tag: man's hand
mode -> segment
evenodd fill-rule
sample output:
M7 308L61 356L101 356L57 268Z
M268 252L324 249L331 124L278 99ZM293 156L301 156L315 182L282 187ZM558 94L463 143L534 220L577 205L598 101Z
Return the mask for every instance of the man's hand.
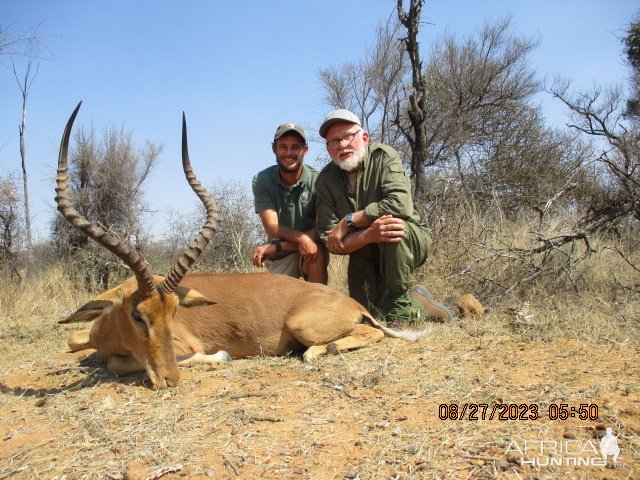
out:
M256 248L253 255L252 260L253 265L260 268L263 264L263 262L275 254L276 249L274 245L270 244L264 244L266 245L261 245Z
M382 243L399 243L404 236L405 232L404 221L391 215L383 215L370 224L366 229L349 233L348 227L344 219L337 223L331 230L327 231L327 246L330 252L337 254L347 254L359 249L369 244Z
M327 247L329 251L335 253L339 254L346 253L344 245L343 240L349 231L346 221L342 219L330 230L327 231Z
M365 232L367 243L397 243L401 241L404 235L405 231L404 223L402 219L396 218L390 215L383 215L377 219L367 228Z
M316 242L307 234L304 234L299 237L298 242L298 249L300 254L306 261L311 262L315 261L318 249Z

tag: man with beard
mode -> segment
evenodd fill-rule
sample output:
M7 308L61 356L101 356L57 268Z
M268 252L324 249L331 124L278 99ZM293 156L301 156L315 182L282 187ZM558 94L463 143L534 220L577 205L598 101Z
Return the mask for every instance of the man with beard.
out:
M319 171L303 164L303 158L309 150L303 128L291 123L279 125L275 133L272 148L277 164L263 170L254 176L252 183L255 209L259 215L270 242L256 247L252 261L255 266L260 267L264 264L270 272L279 273L298 278L302 277L311 282L327 283L327 271L328 255L315 230L315 182Z
M398 154L394 149L387 145L369 142L369 134L362 129L359 118L349 110L339 109L329 113L319 130L320 136L326 139L327 150L332 160L319 174L316 184L317 233L331 253L349 255L348 284L350 295L372 311L383 316L389 321L410 322L421 318L434 317L448 321L452 316L447 308L435 302L425 287L413 284L413 270L425 262L432 242L430 231L413 206L410 183Z

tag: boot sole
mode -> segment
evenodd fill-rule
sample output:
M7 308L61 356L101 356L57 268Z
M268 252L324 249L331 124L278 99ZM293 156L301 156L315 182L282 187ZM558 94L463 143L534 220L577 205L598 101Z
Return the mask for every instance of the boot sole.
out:
M439 318L445 321L450 321L453 317L452 312L443 305L436 302L432 299L428 290L424 287L420 285L417 285L411 289L410 296L421 303L425 309L431 316Z

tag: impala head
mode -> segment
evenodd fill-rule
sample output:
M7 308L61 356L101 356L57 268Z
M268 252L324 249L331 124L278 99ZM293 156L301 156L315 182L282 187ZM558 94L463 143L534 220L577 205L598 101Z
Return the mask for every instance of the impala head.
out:
M61 323L84 322L95 320L109 323L110 329L102 329L94 335L109 333L102 338L91 338L91 342L103 356L133 356L145 369L154 387L163 388L176 385L179 381L179 372L175 356L172 336L173 320L179 304L189 307L214 303L196 291L181 287L179 283L206 246L217 227L217 208L211 196L202 186L193 173L188 156L186 121L183 113L182 148L183 169L188 182L205 206L207 213L207 220L201 231L191 245L180 257L166 278L154 276L149 265L139 253L99 226L78 213L71 203L68 185L69 175L67 161L68 147L71 130L80 107L81 101L72 114L66 126L61 143L57 170L56 203L61 214L77 229L113 253L133 270L135 277L93 299Z

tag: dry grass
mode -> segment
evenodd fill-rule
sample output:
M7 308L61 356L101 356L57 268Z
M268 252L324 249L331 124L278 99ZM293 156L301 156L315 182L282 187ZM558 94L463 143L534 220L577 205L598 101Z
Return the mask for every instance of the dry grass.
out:
M640 399L639 371L635 358L639 348L613 344L599 353L588 343L573 341L554 342L515 341L511 338L460 331L459 326L431 326L432 336L417 344L387 341L367 349L325 359L315 366L304 365L296 358L262 358L239 361L215 368L198 367L184 370L179 388L155 393L145 388L142 374L116 380L93 359L81 361L81 371L70 357L23 364L3 375L4 394L0 401L0 422L2 438L0 478L124 478L153 478L153 470L178 469L165 477L212 478L633 478L637 475L640 422L635 406ZM620 439L626 466L618 470L550 468L537 473L504 453L510 440L574 438L581 441L595 441L598 425L627 429ZM535 403L544 413L551 404L596 403L600 409L599 421L552 421L544 414L537 420L501 421L439 420L439 404L486 403ZM613 357L606 366L599 362Z
M61 319L65 314L75 310L87 296L87 292L72 284L60 268L54 267L37 273L33 278L18 284L5 277L0 279L0 364L4 365L42 357L65 348L68 331L57 326L56 321Z
M573 278L579 278L580 292L559 286L557 279L544 276L501 297L481 288L484 283L457 275L465 267L493 278L511 275L504 263L478 261L478 251L464 259L454 242L439 242L437 254L419 271L419 280L450 305L462 292L473 291L490 309L483 319L459 319L450 324L424 324L429 334L417 344L387 339L373 347L326 358L311 366L296 358L254 358L216 367L184 368L180 386L160 393L149 390L145 375L113 377L94 356L64 353L71 328L54 323L88 299L88 293L73 287L60 270L54 269L19 287L5 282L0 289L0 439L0 479L63 478L75 479L140 478L409 479L587 479L640 478L640 337L640 299L632 287L639 284L638 276L614 249L594 241L601 253L571 265ZM505 450L511 441L540 440L594 442L608 425L620 434L622 467L529 467ZM440 420L439 404L515 403L538 406L541 416L535 420ZM584 403L599 405L598 420L550 420L549 406L563 403L574 406ZM345 291L346 258L334 257L331 264L332 287Z

